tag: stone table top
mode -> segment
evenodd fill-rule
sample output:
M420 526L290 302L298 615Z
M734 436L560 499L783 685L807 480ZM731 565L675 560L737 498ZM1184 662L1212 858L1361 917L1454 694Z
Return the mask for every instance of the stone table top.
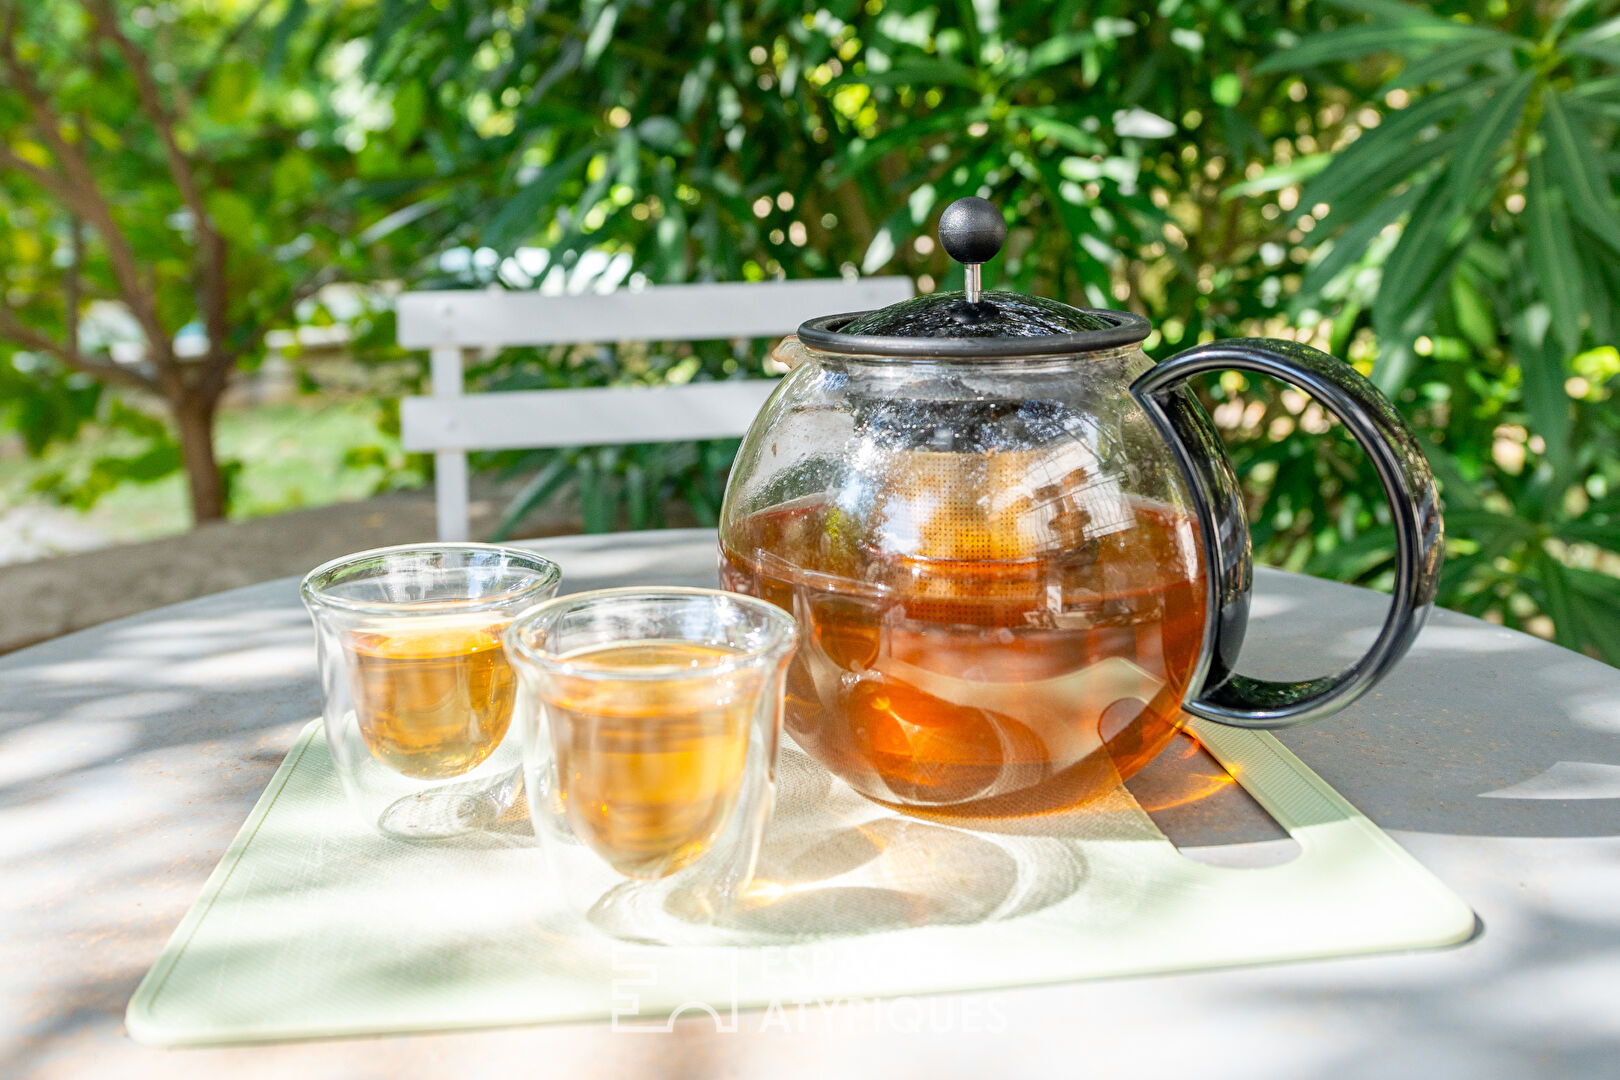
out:
M0 657L0 1076L271 1077L500 1075L797 1076L1185 1075L1213 1078L1604 1076L1620 1071L1620 671L1529 636L1438 610L1402 665L1365 699L1327 722L1282 733L1284 743L1475 908L1481 926L1472 941L1451 950L943 996L910 1016L862 1003L746 1017L739 1033L719 1034L698 1019L657 1037L583 1025L221 1049L159 1050L134 1045L123 1032L123 1009L304 724L319 711L312 631L291 577L150 611ZM1313 578L1260 570L1243 670L1264 678L1315 676L1353 659L1377 632L1385 597ZM533 542L565 568L565 591L633 583L713 585L716 565L713 533L685 530ZM1231 846L1250 810L1232 787L1191 814L1154 816L1178 844Z

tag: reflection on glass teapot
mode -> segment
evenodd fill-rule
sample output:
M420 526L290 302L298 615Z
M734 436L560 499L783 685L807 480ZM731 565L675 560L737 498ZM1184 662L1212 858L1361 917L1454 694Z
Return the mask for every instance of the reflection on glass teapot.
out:
M720 526L722 584L772 601L798 618L803 643L788 676L785 727L805 750L868 797L904 809L953 816L1025 814L1070 807L1113 788L1165 748L1185 711L1226 723L1271 728L1325 716L1351 703L1401 658L1431 607L1439 571L1441 524L1432 475L1410 431L1389 403L1350 366L1295 342L1242 340L1202 345L1156 365L1138 347L1150 328L1141 316L980 289L980 265L997 253L1006 233L1000 211L983 199L959 199L940 218L941 244L966 267L967 291L923 296L877 311L810 319L778 352L793 368L746 435L731 475ZM1249 679L1233 670L1248 618L1252 555L1237 483L1208 416L1184 385L1189 377L1226 368L1277 376L1307 391L1342 420L1374 462L1389 500L1400 556L1392 607L1374 646L1348 670L1292 684Z

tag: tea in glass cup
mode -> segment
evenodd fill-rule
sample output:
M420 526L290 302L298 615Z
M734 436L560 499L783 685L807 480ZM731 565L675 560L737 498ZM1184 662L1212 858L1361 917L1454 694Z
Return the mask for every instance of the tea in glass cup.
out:
M424 620L408 627L355 629L344 636L359 729L367 748L380 761L404 775L421 779L441 779L460 775L482 763L502 741L510 724L515 682L500 641L507 620L477 615Z
M413 839L441 838L486 828L510 810L521 787L518 750L508 737L515 701L515 679L501 639L514 615L555 594L561 573L552 561L519 549L480 544L439 544L377 549L329 562L305 577L301 593L317 627L327 740L350 800L382 832Z
M766 602L714 590L636 587L559 597L527 613L509 628L506 644L521 682L518 715L532 818L565 903L620 936L657 940L659 921L678 909L699 922L723 912L750 880L770 805L786 666L798 638L792 617Z

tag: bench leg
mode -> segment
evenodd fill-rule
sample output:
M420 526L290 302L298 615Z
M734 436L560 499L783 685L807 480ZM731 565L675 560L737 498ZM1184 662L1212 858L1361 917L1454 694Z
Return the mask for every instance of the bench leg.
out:
M435 454L435 488L438 538L441 542L464 541L470 538L467 454L462 451L440 451Z

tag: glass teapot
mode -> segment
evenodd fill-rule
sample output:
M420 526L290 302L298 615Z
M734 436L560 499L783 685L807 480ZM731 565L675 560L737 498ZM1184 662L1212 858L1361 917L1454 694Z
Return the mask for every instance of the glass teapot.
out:
M798 618L802 644L787 677L785 728L803 749L867 797L904 810L950 816L998 816L1066 809L1110 790L1165 748L1185 712L1231 725L1270 729L1330 715L1369 690L1404 654L1432 606L1440 567L1442 526L1432 474L1410 430L1388 401L1351 366L1299 343L1240 339L1198 346L1155 365L1139 347L1151 327L1141 316L980 289L980 266L998 252L1007 230L998 209L984 199L953 202L940 219L941 246L966 267L966 291L919 296L878 311L811 318L777 352L791 369L746 434L730 476L720 523L722 584L772 601ZM1391 609L1371 649L1345 671L1304 682L1267 682L1235 671L1248 617L1252 572L1250 536L1235 476L1208 416L1184 385L1191 376L1227 368L1278 377L1307 392L1344 422L1378 469L1397 538L1398 567Z

